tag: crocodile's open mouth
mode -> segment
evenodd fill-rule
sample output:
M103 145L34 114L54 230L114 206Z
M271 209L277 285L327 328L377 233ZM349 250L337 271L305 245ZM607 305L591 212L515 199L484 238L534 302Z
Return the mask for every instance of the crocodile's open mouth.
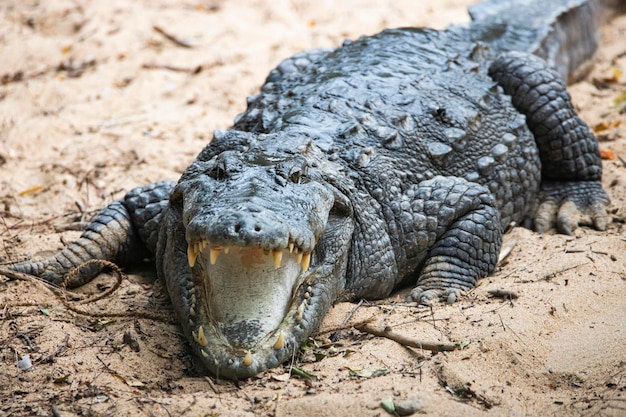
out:
M191 268L195 267L201 270L201 282L197 282L208 317L213 322L215 331L222 334L233 347L247 349L253 348L267 338L278 328L287 311L295 291L301 284L310 265L312 254L299 248L293 242L285 249L268 250L257 247L222 246L211 245L206 239L188 245L188 261Z
M212 245L208 240L198 240L188 244L187 256L194 284L189 299L189 323L193 339L205 362L213 362L218 374L228 377L253 375L266 368L276 366L295 353L293 349L300 344L299 330L308 327L313 311L307 311L307 307L320 295L313 280L309 279L315 269L313 252L304 250L291 241L287 247L270 250L259 247L225 246Z

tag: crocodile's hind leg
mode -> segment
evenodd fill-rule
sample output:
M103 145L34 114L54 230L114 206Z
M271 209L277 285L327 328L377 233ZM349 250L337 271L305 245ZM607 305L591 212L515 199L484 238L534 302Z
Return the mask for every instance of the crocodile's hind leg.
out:
M599 230L605 230L608 220L606 210L609 200L601 184L602 167L597 140L585 122L577 116L564 83L558 74L553 70L540 58L526 53L510 52L498 58L489 68L489 74L512 98L512 102L518 111L526 116L528 127L534 135L539 149L542 165L542 178L540 204L534 219L534 229L539 232L544 232L554 226L562 233L571 234L579 224L589 223Z
M400 219L412 219L412 223L401 223L405 236L412 241L403 242L404 250L411 250L415 253L426 252L426 257L415 287L411 293L410 298L421 303L427 303L442 296L452 303L461 292L475 287L477 280L486 276L494 270L501 244L502 233L499 216L493 196L484 186L460 178L439 176L429 180L421 182L415 191L413 202L405 207L411 207L411 213L398 213Z
M148 186L136 188L127 193L124 199L113 203L104 208L96 215L78 240L72 243L54 256L26 261L6 266L8 270L36 276L55 285L60 285L72 269L80 267L71 282L65 283L69 287L75 287L83 284L97 275L103 267L99 264L91 263L81 267L85 262L96 259L107 260L122 264L137 260L155 252L159 225L168 203L170 190L174 187L174 182L160 182Z

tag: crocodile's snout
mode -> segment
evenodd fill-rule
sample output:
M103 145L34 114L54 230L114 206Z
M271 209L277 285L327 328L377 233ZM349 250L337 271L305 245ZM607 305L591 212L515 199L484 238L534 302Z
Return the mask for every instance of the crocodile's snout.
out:
M199 221L194 220L190 226L190 234L202 230L207 239L212 242L220 245L257 246L267 249L286 247L289 236L289 230L285 224L277 219L273 212L256 205L251 205L245 208L234 208L223 211L204 222L200 219Z

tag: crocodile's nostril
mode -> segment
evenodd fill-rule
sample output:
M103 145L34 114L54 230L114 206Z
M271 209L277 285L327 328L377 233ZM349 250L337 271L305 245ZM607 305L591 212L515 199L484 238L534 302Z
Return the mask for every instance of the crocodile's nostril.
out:
M240 223L234 225L234 230L235 234L239 234L241 230L242 227Z
M256 232L260 232L261 230L261 226L257 224L256 226L255 224L254 231Z

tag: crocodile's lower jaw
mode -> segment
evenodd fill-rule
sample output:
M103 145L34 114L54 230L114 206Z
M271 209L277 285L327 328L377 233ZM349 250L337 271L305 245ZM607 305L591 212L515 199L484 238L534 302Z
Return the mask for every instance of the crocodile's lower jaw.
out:
M276 251L281 259L277 259L270 253L259 248L230 247L223 250L218 259L206 257L206 250L202 252L201 261L203 272L203 300L209 316L216 324L217 328L234 347L249 349L254 347L278 327L287 312L292 297L303 278L304 272L298 258L302 259L301 253L297 254L287 250Z
M242 378L257 374L265 369L278 366L292 355L299 344L310 313L307 309L315 295L314 286L307 284L309 273L303 271L302 252L284 250L278 266L272 253L258 248L231 247L221 251L218 258L207 248L200 251L192 269L194 290L190 298L189 321L194 348L198 351L206 366L219 376L230 378Z

